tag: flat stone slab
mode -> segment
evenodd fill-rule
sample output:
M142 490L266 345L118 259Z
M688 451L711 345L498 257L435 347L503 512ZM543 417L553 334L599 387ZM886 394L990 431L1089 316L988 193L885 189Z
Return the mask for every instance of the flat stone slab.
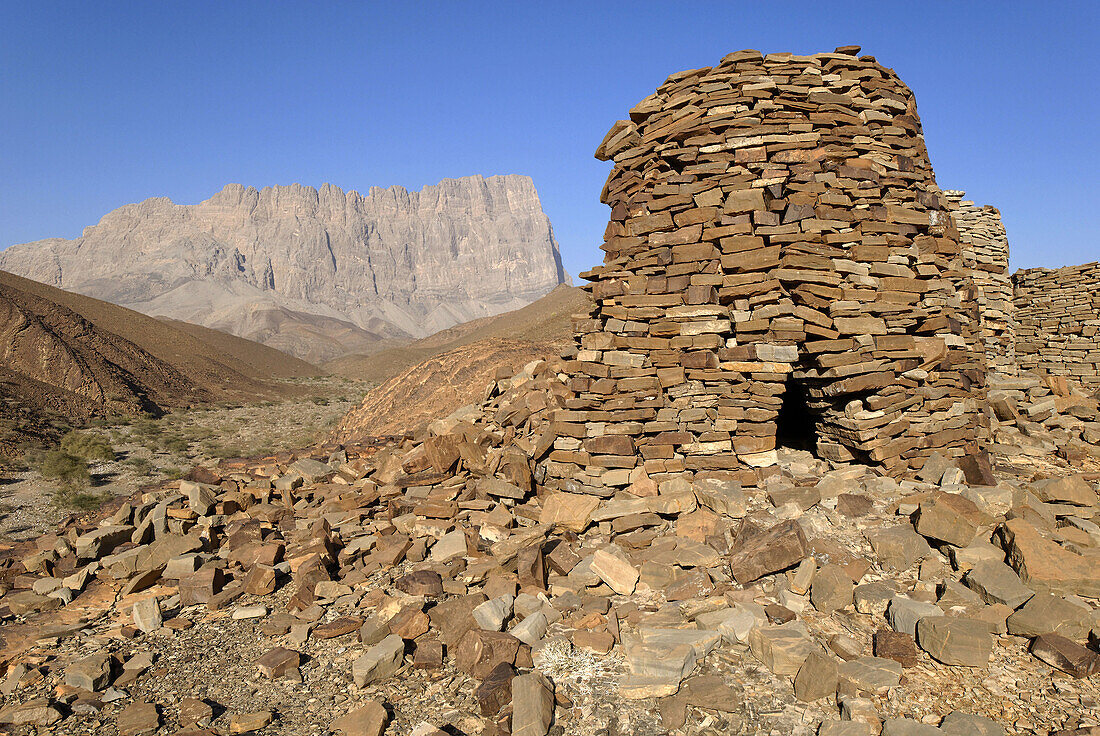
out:
M958 711L954 711L942 719L939 727L941 732L949 736L1005 736L1005 728L991 719Z
M800 525L794 520L788 520L772 527L766 531L750 539L730 557L730 565L733 576L738 583L744 584L758 579L766 575L784 570L798 564L807 556L808 544L806 537Z
M893 527L866 532L865 534L883 568L900 572L907 570L932 551L925 539L914 531L910 525L904 524Z
M752 652L773 674L791 676L796 674L813 649L813 641L799 624L756 628L748 636L748 642Z
M1076 678L1085 678L1100 671L1100 654L1077 644L1058 634L1044 634L1035 638L1029 649L1034 656L1049 665L1067 673Z
M918 622L922 618L944 615L942 609L933 604L914 600L901 596L895 596L890 602L886 612L888 622L895 631L915 636Z
M861 689L876 692L884 692L899 685L903 669L900 663L891 659L876 657L862 657L857 659L843 662L838 665L838 675L841 680L848 680Z
M1041 536L1036 528L1023 519L1017 518L1006 521L997 532L1004 539L1008 552L1008 562L1026 585L1034 590L1062 595L1074 594L1092 598L1100 598L1100 557L1089 558L1073 553L1056 543Z
M982 667L988 663L992 650L992 637L988 623L966 619L940 616L922 618L917 624L917 641L920 647L935 659L945 664L972 667Z
M369 684L383 680L393 675L401 666L404 654L404 642L399 636L391 634L375 645L353 662L352 667L353 680L358 687L364 687Z
M1071 602L1062 597L1043 592L1037 594L1007 618L1008 633L1019 636L1033 637L1048 633L1056 633L1074 640L1084 640L1092 626L1092 611L1086 606Z
M966 585L977 593L983 601L989 604L1001 603L1015 609L1021 606L1034 595L1034 591L1024 585L1012 568L999 561L986 561L976 565L966 574L965 581Z

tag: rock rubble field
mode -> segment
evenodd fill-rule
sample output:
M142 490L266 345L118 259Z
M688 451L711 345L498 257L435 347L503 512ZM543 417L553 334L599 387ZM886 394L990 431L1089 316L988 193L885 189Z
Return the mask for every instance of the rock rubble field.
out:
M17 733L236 734L668 734L1097 734L1100 615L1100 501L1097 496L1097 402L1061 382L1007 376L996 390L991 463L962 463L934 454L914 479L896 480L866 466L818 460L805 451L779 450L779 464L754 488L712 474L653 481L643 477L609 497L542 489L540 464L568 393L565 360L535 361L513 378L493 382L484 401L436 422L420 437L317 447L261 459L228 461L140 491L89 519L70 519L55 532L3 551L1 720Z

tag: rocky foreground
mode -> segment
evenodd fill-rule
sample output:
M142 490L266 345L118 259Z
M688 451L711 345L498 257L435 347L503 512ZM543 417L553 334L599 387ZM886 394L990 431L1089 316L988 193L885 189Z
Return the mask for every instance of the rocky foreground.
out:
M560 443L552 421L565 395L561 365L539 361L492 387L485 402L433 423L425 437L328 447L194 470L188 479L143 489L90 521L70 520L54 534L3 551L1 721L16 733L379 734L820 734L1099 734L1100 518L1097 403L1062 382L1002 376L989 394L996 415L991 465L979 456L956 462L934 455L914 480L894 481L865 466L823 462L804 452L780 451L780 463L758 488L743 488L715 473L655 482L639 472L628 490L610 498L544 489L538 460Z

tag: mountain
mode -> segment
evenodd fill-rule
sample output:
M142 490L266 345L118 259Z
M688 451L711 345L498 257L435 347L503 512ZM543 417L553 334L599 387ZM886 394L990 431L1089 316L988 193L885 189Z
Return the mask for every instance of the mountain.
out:
M562 284L546 295L521 309L464 323L411 343L369 354L351 354L323 364L326 371L358 380L380 382L392 377L410 366L462 346L485 340L508 340L542 345L565 346L572 343L573 331L570 318L573 314L590 312L592 298L581 289Z
M178 327L103 301L64 291L0 271L0 454L8 454L20 441L46 439L56 434L56 419L79 423L95 416L134 415L220 400L232 400L275 395L282 390L267 379L320 375L320 369L271 348L200 327Z
M413 193L401 187L372 188L367 196L326 184L319 189L298 185L256 188L232 184L197 205L179 205L164 197L117 208L75 240L51 239L13 246L0 253L0 268L50 285L102 299L148 314L199 324L260 342L316 363L422 337L460 323L522 307L567 281L551 225L529 176L507 176L451 178Z

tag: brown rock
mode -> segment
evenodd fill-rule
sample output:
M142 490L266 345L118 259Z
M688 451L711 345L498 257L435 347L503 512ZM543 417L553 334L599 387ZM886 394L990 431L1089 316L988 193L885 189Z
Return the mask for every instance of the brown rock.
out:
M814 576L810 591L811 601L817 610L826 613L843 609L853 604L854 596L854 583L848 573L841 566L834 564L827 564L819 569Z
M506 662L501 662L489 672L475 691L475 696L478 700L480 713L484 716L492 716L497 714L512 698L511 684L516 675L516 671L512 665Z
M794 693L798 699L807 702L835 696L838 683L838 666L835 658L820 650L813 650L806 658L797 671L794 681Z
M232 715L229 725L229 732L232 734L245 734L254 731L260 730L271 724L275 718L273 711L257 711L259 712L237 713Z
M487 600L486 595L479 593L475 593L439 603L429 610L429 618L432 626L440 631L440 639L444 645L451 647L458 644L468 631L477 627L477 623L472 615L473 609Z
M181 605L185 606L208 603L215 595L221 591L225 583L224 574L220 568L210 566L201 569L179 580L179 589Z
M413 640L427 633L430 626L429 616L424 613L420 604L406 606L400 611L388 622L389 630L403 639L408 640Z
M1058 634L1042 634L1033 640L1030 650L1033 655L1050 666L1068 673L1076 678L1082 678L1100 672L1100 655Z
M365 622L361 617L355 616L344 616L327 623L318 625L311 630L311 635L314 639L323 640L334 638L357 632L361 629Z
M865 535L883 567L898 571L906 571L931 551L928 543L907 524L869 531Z
M110 682L114 659L108 651L100 651L69 664L65 669L64 683L70 687L90 691L97 691L106 687Z
M520 640L508 633L477 630L470 630L463 638L453 652L456 668L480 680L485 678L493 668L502 663L516 664L522 648L527 647Z
M277 647L264 653L256 662L260 674L270 679L276 679L286 675L299 666L300 662L300 656L298 652L282 647Z
M937 492L931 498L921 502L918 509L914 526L917 532L926 537L962 547L969 545L977 533L978 525L975 519L979 518L981 513L974 503L959 495Z
M592 496L560 492L551 494L543 500L543 509L539 520L542 524L579 533L589 526L592 516L599 504L599 498Z
M1015 518L1004 523L998 530L998 534L1008 552L1008 562L1026 586L1034 590L1059 595L1075 594L1100 599L1100 558L1078 555L1041 536L1036 528L1023 519Z
M442 643L435 640L428 639L417 642L413 656L413 667L420 669L437 669L443 667L444 657L444 647Z
M332 722L330 729L345 736L382 736L386 730L389 720L389 715L384 705L372 699L364 705L344 715Z
M920 646L934 658L945 664L972 667L981 667L987 665L992 649L992 638L989 625L984 622L943 616L929 616L920 619L917 624L917 640Z
M769 574L781 571L797 564L807 556L807 541L800 525L794 519L775 525L770 529L747 540L730 558L731 572L738 583L744 584Z
M254 565L245 576L243 584L245 593L258 596L266 595L274 592L277 586L277 573L273 568L261 565Z
M844 516L855 518L865 516L873 510L873 501L865 495L842 493L837 496L837 512Z
M0 724L19 726L33 725L38 726L50 726L63 719L63 715L56 705L45 698L39 698L20 703L12 703L0 709Z
M918 654L914 638L906 634L883 628L876 631L873 638L873 652L876 657L894 660L906 668L916 666L918 659Z
M154 732L160 725L160 715L156 704L139 702L129 705L118 714L116 724L120 736L137 736Z
M639 579L639 573L621 551L616 547L611 547L601 549L594 553L591 564L591 570L613 590L620 595L629 595L633 593Z
M512 680L512 701L513 711L511 736L546 736L552 723L554 708L554 693L552 683L543 675L537 672L518 676Z
M353 680L358 687L364 687L370 684L384 680L396 673L403 663L405 646L403 641L399 636L390 635L377 644L373 646L352 663Z
M1040 500L1049 503L1066 504L1084 507L1095 507L1098 503L1097 495L1092 486L1081 475L1076 475L1054 479L1039 481L1031 485L1032 489Z
M193 726L208 726L214 717L214 710L212 706L203 700L192 698L183 698L178 705L178 723L181 728L187 728Z
M1046 593L1038 593L1025 604L1009 616L1006 623L1008 632L1017 636L1032 637L1048 633L1056 633L1072 640L1085 640L1092 625L1091 609L1084 605L1072 603L1064 598Z
M595 652L601 654L607 654L613 648L615 641L614 637L608 632L604 631L575 631L572 636L573 643L576 648Z

